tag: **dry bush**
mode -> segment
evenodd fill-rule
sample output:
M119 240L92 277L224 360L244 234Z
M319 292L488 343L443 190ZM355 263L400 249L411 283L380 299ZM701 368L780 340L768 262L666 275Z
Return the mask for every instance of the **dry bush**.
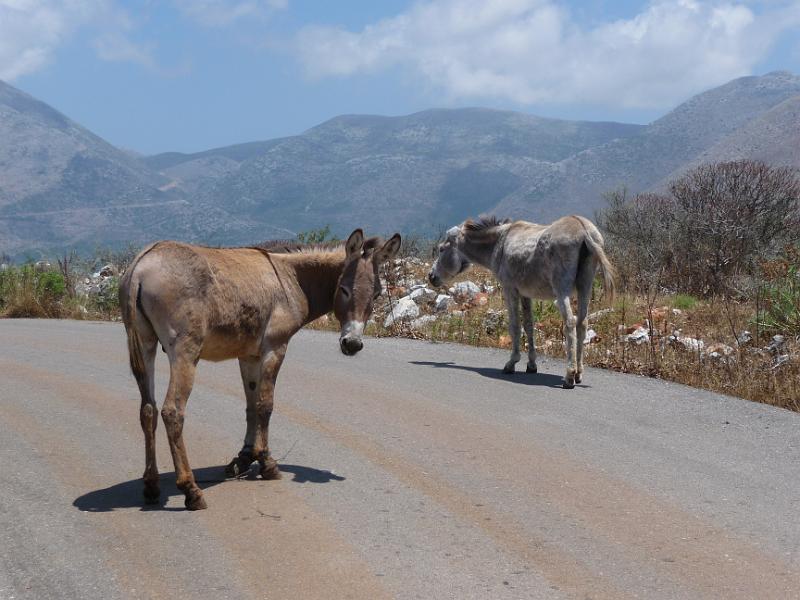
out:
M800 242L800 179L793 169L771 167L762 163L750 161L735 161L699 166L672 183L667 194L640 194L628 199L624 191L614 192L607 197L608 207L597 216L599 226L606 236L610 251L628 288L644 293L655 285L674 291L706 296L748 293L746 282L756 274L760 260L775 256L784 245Z

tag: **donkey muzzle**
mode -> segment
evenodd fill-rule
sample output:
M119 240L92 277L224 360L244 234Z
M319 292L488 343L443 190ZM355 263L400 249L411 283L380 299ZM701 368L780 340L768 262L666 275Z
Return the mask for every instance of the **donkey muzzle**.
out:
M363 347L363 343L360 338L345 336L340 339L340 347L343 354L350 356L354 355L360 351Z
M346 355L351 356L360 351L363 347L363 343L361 339L364 329L364 323L361 321L351 320L346 322L342 328L340 339L340 347L342 352Z

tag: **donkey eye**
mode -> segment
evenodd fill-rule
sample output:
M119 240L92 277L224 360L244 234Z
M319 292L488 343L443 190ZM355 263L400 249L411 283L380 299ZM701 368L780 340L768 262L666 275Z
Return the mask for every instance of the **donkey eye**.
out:
M351 293L349 289L344 286L340 286L339 290L346 300L350 297Z

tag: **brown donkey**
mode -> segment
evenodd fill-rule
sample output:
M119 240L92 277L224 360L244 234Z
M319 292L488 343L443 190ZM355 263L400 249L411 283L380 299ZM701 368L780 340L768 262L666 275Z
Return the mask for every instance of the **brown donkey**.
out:
M207 508L190 468L182 434L187 401L192 389L196 366L200 359L216 361L238 358L247 401L246 416L247 425L243 448L226 469L227 476L235 476L249 468L257 459L263 479L280 478L277 464L268 451L268 427L273 408L274 385L290 339L302 326L332 310L341 324L340 351L350 356L361 350L364 325L371 313L373 300L381 292L378 265L396 255L401 241L397 233L383 245L376 237L365 241L362 230L356 229L344 244L328 248L210 248L169 241L157 242L140 252L120 282L120 302L128 339L130 363L141 394L140 420L145 439L144 497L147 503L157 503L160 493L155 448L157 417L154 390L154 364L159 343L164 349L170 362L170 380L161 413L167 432L179 489L184 492L186 507L191 510Z

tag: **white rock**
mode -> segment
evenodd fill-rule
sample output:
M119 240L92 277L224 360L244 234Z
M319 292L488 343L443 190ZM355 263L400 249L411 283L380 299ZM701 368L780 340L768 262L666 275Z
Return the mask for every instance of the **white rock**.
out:
M647 330L643 327L639 327L631 333L625 336L625 340L638 345L644 343L648 342L650 338Z
M766 349L772 353L776 354L783 346L785 342L785 339L783 335L774 335L770 343Z
M424 315L410 322L410 327L413 329L421 329L437 320L436 316L432 315Z
M602 316L606 314L610 313L615 309L611 308L606 308L599 310L588 315L588 320L593 321Z
M454 296L466 299L471 299L481 291L480 287L472 281L465 281L454 284L452 292Z
M790 362L790 354L784 354L776 356L772 369L776 369Z
M698 352L702 351L705 346L703 341L695 338L687 337L677 338L677 342L681 344L686 349L693 352Z
M419 316L419 309L414 300L407 296L400 298L394 306L391 313L386 318L384 322L384 327L388 327L398 321L407 321L415 318Z
M596 331L592 329L588 329L586 332L585 338L584 340L584 344L588 344L592 342L593 339L597 337L597 335Z
M426 287L423 286L412 289L408 296L418 304L424 304L433 301L437 298L437 292Z
M455 300L451 296L443 294L439 294L435 300L435 307L437 312L443 312L448 310L451 306L455 305Z

